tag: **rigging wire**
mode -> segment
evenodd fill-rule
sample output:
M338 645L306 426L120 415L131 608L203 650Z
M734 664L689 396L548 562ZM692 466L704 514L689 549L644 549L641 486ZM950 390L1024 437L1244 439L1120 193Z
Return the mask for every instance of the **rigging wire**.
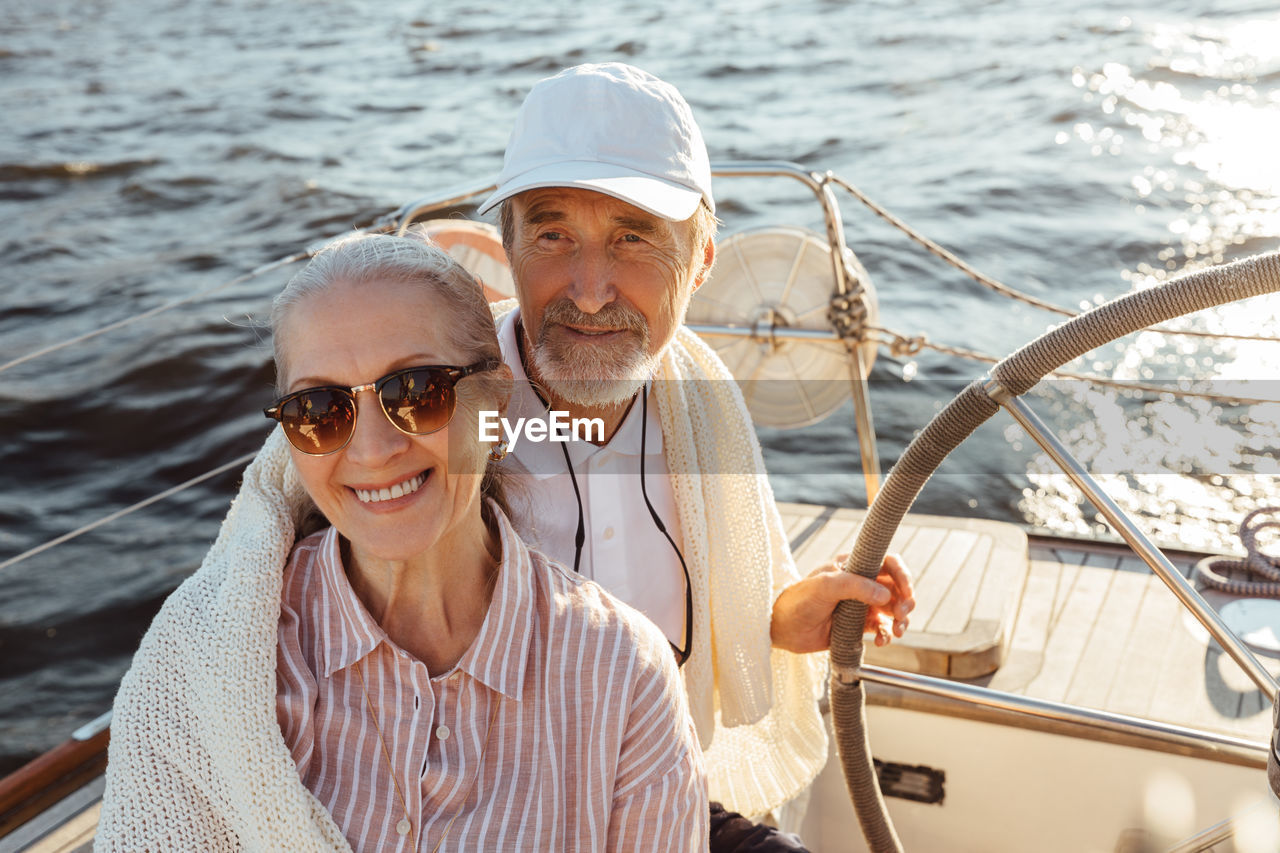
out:
M977 270L961 258L919 232L895 215L871 199L848 181L832 173L827 173L825 178L843 188L877 215L929 252L962 272L980 284L1008 298L1069 318L1079 316L1077 312L1019 291ZM1280 337L1194 330L1175 329L1164 326L1154 326L1147 329L1169 335L1178 335L1194 337L1280 343Z
M1177 395L1181 397L1193 397L1224 404L1245 406L1280 403L1278 399L1261 398L1170 388L1144 382L1108 379L1094 375L1056 369L1047 374L1052 377L1082 381L1123 390L1140 392L1153 395ZM877 343L887 346L892 354L899 356L913 356L925 348L943 354L989 364L997 364L1001 359L975 350L932 342L923 336L907 337L888 329L872 326L866 326L871 332L889 336L889 339L875 338Z
M310 257L310 251L303 251L279 259L261 266L228 281L192 293L77 336L39 349L4 363L0 365L1 373L26 362L92 339L112 331L125 327L143 319L155 316L233 286L292 263Z
M245 465L255 457L258 451L254 451L197 476L127 507L109 514L77 529L57 537L20 554L0 562L0 571L63 543L76 538L106 524L144 508L237 467Z
M231 280L188 295L64 341L38 349L0 365L0 374L26 362L92 339L147 318L155 316L298 261L310 258L325 245L340 237L363 233L387 231L401 221L403 210L383 214L371 225L351 231L259 267ZM961 258L919 232L869 197L847 180L831 172L826 172L825 180L840 186L874 213L929 252L982 285L1008 298L1066 317L1079 316L1077 312L1017 290L979 271ZM1280 343L1280 337L1178 329L1158 326L1148 329L1165 334L1206 338Z
M1014 289L979 271L958 256L926 237L864 194L853 184L829 171L825 179L843 188L877 215L935 256L959 270L980 284L1008 298L1067 317L1078 316L1076 312ZM75 337L38 349L0 365L0 373L27 362L168 311L310 257L338 236L305 249L275 260L225 282L195 292ZM0 571L120 518L158 502L252 460L257 452L243 456L17 555L0 562ZM1050 376L1094 383L1118 389L1156 395L1176 394L1227 404L1250 405L1280 402L1276 400L1179 389L1175 391L1149 383L1120 381L1057 369ZM888 347L895 356L912 356L925 349L952 356L988 364L998 363L1000 359L975 350L932 342L922 335L908 337L886 328L867 326L868 331L886 336L870 339ZM1158 325L1147 330L1166 334L1251 341L1280 342L1280 337L1172 329ZM398 218L394 212L381 217L371 225L339 236L387 230Z
M388 227L385 222L389 216L384 216L372 225L347 232L302 250L262 265L230 280L170 301L69 339L44 347L11 360L0 365L0 373L32 360L92 339L127 326L144 319L150 318L294 263L311 258L322 248L337 239L358 234L384 230Z

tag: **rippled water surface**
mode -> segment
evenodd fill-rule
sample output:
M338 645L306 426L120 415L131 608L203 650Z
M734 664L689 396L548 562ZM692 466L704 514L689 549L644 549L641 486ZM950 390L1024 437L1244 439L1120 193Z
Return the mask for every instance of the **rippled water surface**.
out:
M574 62L618 59L638 64L678 85L694 106L714 159L780 159L838 172L919 229L1009 285L1076 310L1191 266L1276 248L1280 230L1280 18L1272 4L1240 1L1049 4L1038 2L744 2L686 5L660 0L633 9L548 1L519 17L495 4L450 3L86 2L51 1L0 6L0 363L223 282L325 236L362 224L411 197L495 177L514 111L532 82ZM0 562L257 448L268 429L259 413L272 379L259 319L287 271L229 286L180 309L0 372ZM235 489L234 471L0 572L0 770L8 769L104 710L155 605L199 562ZM1248 508L1275 501L1278 405L1230 406L1177 394L1139 398L1079 382L1048 382L1032 402L1159 538L1195 546L1232 547L1234 526ZM929 341L1003 355L1060 319L993 294L923 252L845 195L847 236L877 285L882 326ZM1073 533L1092 533L1098 522L1009 420L998 417L968 442L920 497L919 510L970 513ZM1280 344L1143 335L1090 354L1072 370L1125 381L1198 380L1192 387L1276 399ZM864 501L849 409L806 431L766 432L767 460L782 498L859 505ZM938 405L984 366L927 349L914 357L879 355L871 390L886 469ZM720 181L725 230L784 223L821 227L816 206L787 181ZM1278 300L1260 298L1183 321L1199 329L1274 336L1280 329Z

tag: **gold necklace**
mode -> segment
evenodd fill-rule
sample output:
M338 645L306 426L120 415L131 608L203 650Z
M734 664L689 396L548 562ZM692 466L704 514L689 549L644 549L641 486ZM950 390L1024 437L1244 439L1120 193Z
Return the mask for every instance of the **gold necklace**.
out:
M407 836L413 828L408 816L407 805L399 784L398 778L394 770L376 712L371 701L363 673L362 661L356 661L356 668L361 684L363 694L378 736L382 752L398 798L402 807L402 818L396 825L397 834ZM492 728L502 701L502 694L499 693L494 703L474 776L463 800L470 795L480 775ZM440 838L432 849L431 853L438 851L460 813L459 811L451 817Z

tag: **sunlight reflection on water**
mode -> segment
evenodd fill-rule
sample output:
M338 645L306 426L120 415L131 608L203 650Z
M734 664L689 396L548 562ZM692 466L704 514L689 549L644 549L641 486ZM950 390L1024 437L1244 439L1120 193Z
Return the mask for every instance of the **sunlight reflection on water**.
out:
M1142 263L1123 273L1135 289L1152 286L1179 272L1222 261L1231 248L1280 233L1280 160L1274 153L1280 134L1280 91L1271 84L1280 73L1280 18L1216 26L1205 24L1156 25L1143 34L1152 51L1146 69L1108 62L1092 74L1077 67L1072 80L1096 115L1057 135L1057 142L1086 144L1094 156L1133 156L1132 148L1143 148L1132 181L1139 213L1153 196L1184 201L1167 223L1169 244L1154 264ZM1055 390L1037 392L1060 419L1058 429L1079 459L1097 474L1111 496L1161 542L1192 548L1240 549L1235 530L1241 516L1261 505L1280 504L1276 447L1280 430L1280 404L1255 405L1248 410L1173 393L1138 404L1113 390L1054 382ZM1197 379L1196 388L1268 399L1280 399L1280 383L1260 381L1280 376L1280 343L1182 338L1147 332L1092 353L1069 367L1123 380ZM1032 460L1020 507L1031 524L1082 535L1105 534L1105 528L1067 480L1042 453ZM1270 296L1228 305L1171 323L1174 327L1274 336L1280 328L1280 297Z

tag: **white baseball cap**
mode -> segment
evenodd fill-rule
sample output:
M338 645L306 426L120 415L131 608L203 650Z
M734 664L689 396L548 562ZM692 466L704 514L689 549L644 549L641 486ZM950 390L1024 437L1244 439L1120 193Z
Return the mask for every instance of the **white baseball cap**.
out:
M540 81L531 89L517 115L495 191L479 208L481 215L519 192L542 187L578 187L608 194L671 222L690 218L703 200L714 214L710 165L704 141L687 102L673 86L635 67L621 63L582 64Z

